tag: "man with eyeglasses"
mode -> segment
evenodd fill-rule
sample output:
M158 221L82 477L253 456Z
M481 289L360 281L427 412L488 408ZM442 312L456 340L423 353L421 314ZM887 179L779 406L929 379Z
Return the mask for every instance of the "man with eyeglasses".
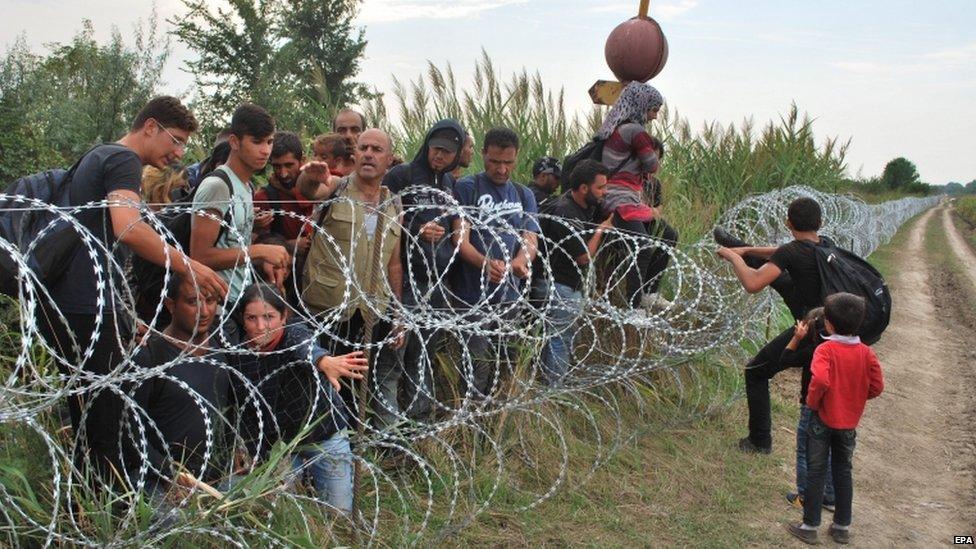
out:
M174 97L162 96L153 99L138 113L128 133L117 142L98 145L85 154L71 174L70 197L72 206L107 201L108 207L98 206L79 210L73 215L96 243L94 258L82 245L71 259L63 277L49 285L50 298L39 299L38 326L64 379L71 379L73 393L68 398L74 436L86 435L78 444L77 465L91 464L106 484L121 467L118 462L120 433L121 401L110 389L87 389L107 378L115 378L132 341L133 322L121 300L124 290L122 246L152 263L163 265L168 254L172 270L186 279L193 280L203 295L224 296L228 286L214 271L170 246L142 219L139 208L142 167L149 165L160 169L182 158L189 137L199 125L189 110Z

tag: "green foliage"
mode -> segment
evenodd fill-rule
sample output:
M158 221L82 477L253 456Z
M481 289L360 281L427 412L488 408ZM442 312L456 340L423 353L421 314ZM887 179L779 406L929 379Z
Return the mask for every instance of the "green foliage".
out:
M68 164L95 142L115 140L124 134L137 111L153 95L168 53L168 43L158 35L156 16L152 14L144 27L137 25L132 46L126 45L118 29L114 29L107 45L98 44L94 38L94 29L90 21L84 21L82 28L68 44L51 44L49 55L41 56L31 52L22 39L18 40L0 62L0 181L5 182L42 169Z
M957 214L968 223L970 227L976 227L976 197L970 197L957 198L955 208Z
M892 189L906 188L919 183L919 176L915 164L903 157L899 157L888 162L885 167L881 178L884 185Z
M649 129L666 143L666 153L660 174L665 190L664 214L688 241L705 233L723 208L750 194L802 183L821 190L835 192L845 187L845 154L849 143L831 139L818 143L812 128L812 121L793 104L787 115L757 131L750 120L738 126L709 123L697 132L674 109L666 108ZM595 107L583 118L566 112L562 91L546 90L538 74L515 73L506 81L485 52L476 64L472 88L462 90L450 65L442 69L429 62L426 74L407 84L395 79L394 104L400 119L392 121L381 97L368 103L367 117L392 133L398 153L409 160L419 147L428 128L441 117L457 118L479 142L487 129L500 125L511 127L522 139L514 181L529 182L532 163L545 154L561 158L583 145L599 126L606 111ZM478 154L468 171L475 172L483 168Z
M323 106L329 114L339 105L367 95L365 86L351 80L359 70L359 62L366 44L362 30L354 32L351 22L357 11L359 0L230 0L227 7L211 8L206 0L182 0L188 12L169 21L174 27L173 34L197 54L197 59L186 61L186 69L194 75L197 90L193 107L208 134L225 125L231 112L240 102L251 101L264 107L276 117L280 128L301 131L308 128L309 119L322 115Z

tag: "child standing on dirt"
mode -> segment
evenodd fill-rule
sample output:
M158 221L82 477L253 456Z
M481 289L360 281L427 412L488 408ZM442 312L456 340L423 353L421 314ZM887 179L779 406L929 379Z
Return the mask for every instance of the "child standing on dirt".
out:
M780 356L780 363L787 368L801 368L800 414L796 432L797 436L796 459L796 491L786 495L788 503L802 509L807 479L807 438L811 416L815 413L806 405L807 394L811 378L811 365L816 348L824 341L821 335L824 331L824 307L818 307L809 311L802 320L797 321L793 336ZM823 507L831 512L835 510L835 497L828 451L828 458L824 489Z
M788 532L807 544L819 543L817 529L820 525L827 457L829 450L836 498L836 512L828 533L836 543L845 544L849 542L853 495L852 460L856 436L856 428L863 413L867 400L881 395L884 384L880 364L874 352L855 335L865 317L865 303L863 298L847 293L837 293L827 297L824 304L825 326L829 336L814 352L806 405L815 412L811 417L807 442L807 480L805 492L803 522L787 524Z

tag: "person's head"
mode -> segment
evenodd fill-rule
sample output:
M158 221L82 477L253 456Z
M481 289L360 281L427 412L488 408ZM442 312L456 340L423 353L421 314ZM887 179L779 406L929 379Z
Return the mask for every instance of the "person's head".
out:
M273 147L270 157L270 161L275 179L279 185L286 189L293 188L301 172L301 168L304 158L304 148L298 135L292 132L277 132L274 137Z
M463 144L462 137L453 128L441 128L431 133L430 137L427 142L427 162L429 167L436 173L441 173L454 164L461 149Z
M489 129L484 138L483 154L486 176L497 185L504 185L510 178L515 168L516 164L519 146L519 138L511 129L503 127Z
M219 131L214 140L213 146L215 147L222 143L227 142L232 132L230 127L225 127Z
M272 116L263 108L257 105L246 103L239 106L233 113L230 127L231 133L228 139L232 154L236 156L245 167L253 172L259 172L264 169L270 157L274 142L275 122Z
M788 208L787 222L788 226L792 231L799 232L815 232L820 229L822 222L822 211L819 204L813 198L803 197L795 200L791 202Z
M183 156L190 136L200 126L194 116L177 98L169 96L160 96L152 99L139 111L132 123L129 136L137 136L139 146L137 151L143 163L161 169L180 160Z
M249 286L243 291L237 307L237 319L244 332L246 344L251 348L260 349L265 347L279 338L286 325L289 314L287 301L275 287L264 283L257 283Z
M470 167L474 153L475 141L469 132L466 136L464 144L461 150L458 166L465 169Z
M561 165L557 159L553 157L546 156L539 159L534 163L532 170L532 174L534 182L539 188L547 190L551 192L558 188L561 175Z
M806 325L808 330L805 339L807 340L814 341L818 340L819 336L825 329L824 307L817 307L808 311L802 320Z
M228 161L231 151L231 144L226 140L217 144L212 151L208 158L204 160L200 167L199 174L201 176L207 175L218 167L224 164Z
M215 295L201 295L199 288L189 277L184 277L178 274L173 274L169 280L164 299L164 305L171 315L171 326L177 333L189 337L208 333L215 318L219 307L219 301Z
M346 142L351 148L355 146L358 137L366 128L366 123L365 118L361 113L349 108L343 108L337 112L333 118L332 125L332 131L341 135Z
M592 159L584 159L577 164L569 176L569 186L575 197L582 199L588 206L597 206L602 202L606 193L609 170L602 163Z
M187 186L186 170L179 168L169 166L161 170L152 166L145 166L142 173L141 188L143 199L153 210L157 210L171 201L172 192L178 188Z
M846 336L855 336L865 317L865 298L848 293L840 292L827 297L824 302L824 314L828 333Z
M355 155L356 161L355 171L360 179L368 182L380 180L384 175L392 162L392 138L380 129L370 128L360 134L357 142Z
M315 160L327 163L332 171L343 176L351 172L354 168L355 162L353 152L354 148L348 145L344 138L339 133L330 133L326 134L322 134L316 137L312 147Z
M663 104L664 100L660 92L649 84L633 81L626 85L604 121L597 135L602 139L608 139L615 129L626 123L634 123L642 125L656 118L659 110Z

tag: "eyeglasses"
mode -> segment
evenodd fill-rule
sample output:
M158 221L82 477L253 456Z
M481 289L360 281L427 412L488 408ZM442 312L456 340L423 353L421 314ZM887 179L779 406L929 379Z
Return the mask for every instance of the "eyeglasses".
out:
M167 128L157 121L156 122L157 126L163 130L171 139L175 147L179 149L185 150L187 143L173 135Z

